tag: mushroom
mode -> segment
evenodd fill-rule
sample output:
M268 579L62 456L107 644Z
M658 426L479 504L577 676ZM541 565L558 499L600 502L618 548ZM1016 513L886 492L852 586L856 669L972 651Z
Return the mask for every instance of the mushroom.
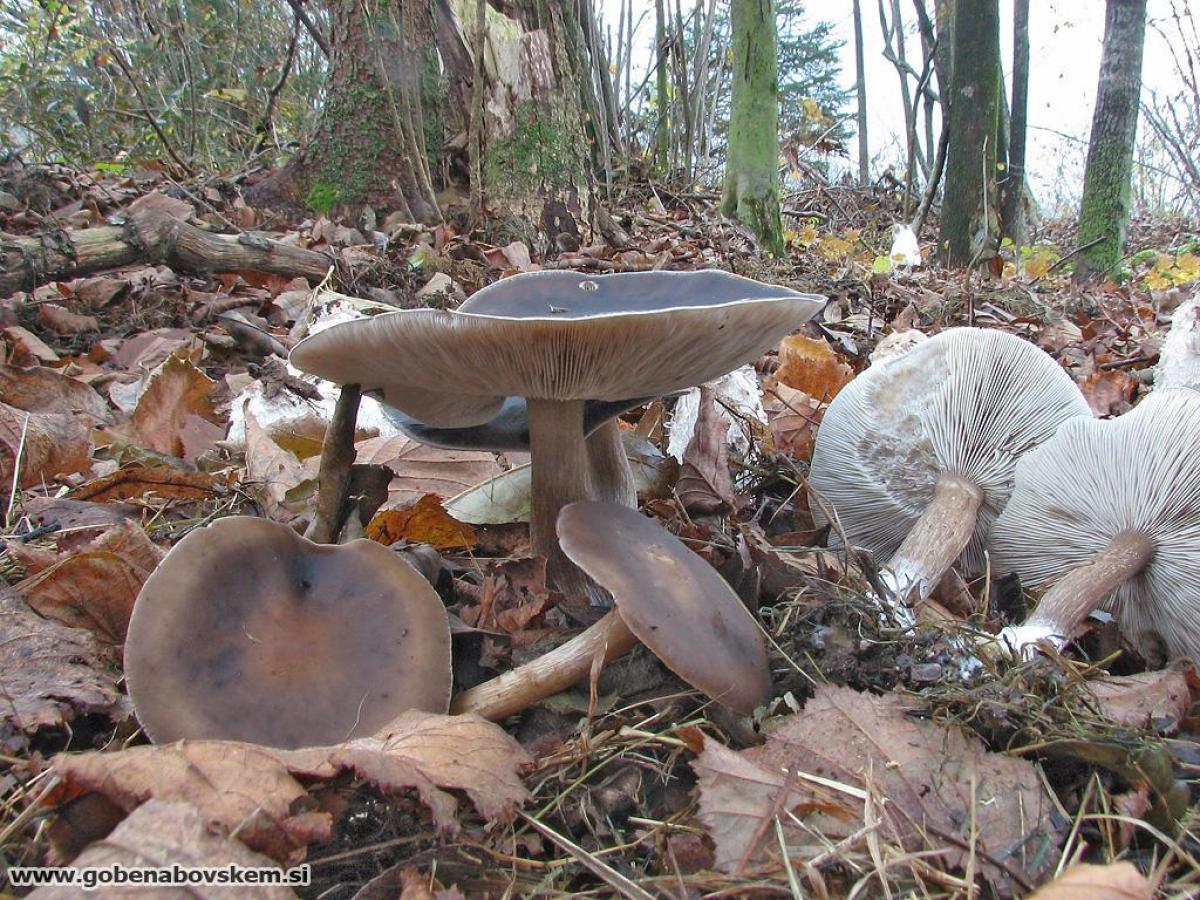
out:
M189 533L173 548L146 581L135 603L124 648L128 691L146 733L158 743L187 738L235 739L284 748L330 744L373 732L407 709L446 712L451 686L449 619L437 594L415 569L378 543L362 540L339 546L315 545L282 524L250 517L228 517Z
M821 525L835 519L834 540L843 532L852 544L888 560L883 580L901 603L912 593L924 601L956 560L967 573L982 572L987 534L1010 494L1014 467L1020 456L1050 437L1063 421L1091 415L1087 402L1069 375L1039 348L1006 332L954 327L864 371L837 395L826 411L816 439L809 480L813 517ZM906 608L896 610L906 624L912 621Z
M1060 648L1091 611L1101 607L1114 613L1124 636L1148 659L1155 659L1164 645L1169 656L1200 658L1200 453L1200 394L1187 388L1157 389L1131 411L1113 420L1072 420L1018 464L1012 498L994 525L990 549L995 573L1017 573L1024 585L1052 584L1024 625L1003 629L998 645L1026 656L1043 639Z
M590 468L588 473L595 499L636 507L636 492L627 456L615 418L647 402L647 397L614 402L595 400L585 401L583 428ZM389 410L387 414L391 422L407 436L421 443L448 449L528 452L530 444L527 400L519 397L508 397L495 417L483 425L454 428L429 426L398 410Z
M480 426L497 416L507 396L527 399L532 470L531 539L535 551L547 556L550 580L562 591L591 592L589 583L558 549L554 528L559 509L572 501L596 498L597 491L588 474L597 457L589 454L583 433L586 400L621 401L634 396L659 396L708 381L754 358L821 308L825 299L717 271L624 273L594 277L563 271L523 273L487 286L457 311L428 309L402 310L336 325L303 340L290 353L293 365L340 384L358 383L391 405L432 426ZM604 448L613 457L621 450L611 439Z
M616 608L571 640L543 656L456 696L451 707L452 713L473 712L496 721L512 715L586 677L598 655L608 662L642 641L677 675L715 700L745 715L766 700L771 685L766 648L759 627L733 590L712 567L661 526L635 510L611 503L577 502L564 507L558 518L559 539L566 554L614 597Z

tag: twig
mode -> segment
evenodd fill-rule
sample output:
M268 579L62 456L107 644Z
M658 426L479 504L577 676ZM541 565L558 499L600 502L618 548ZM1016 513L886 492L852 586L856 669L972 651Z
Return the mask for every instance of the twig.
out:
M314 41L327 59L331 57L331 52L329 43L303 8L301 0L287 0L288 4L293 10L296 16L304 26Z
M361 393L359 385L346 385L341 388L332 419L324 436L318 478L318 498L315 516L305 535L309 540L324 544L334 543L340 530L342 511L344 507L351 469L355 456L354 440L355 428Z
M1098 237L1082 245L1077 247L1051 265L1047 270L1045 274L1047 275L1055 271L1072 258L1078 254L1100 243L1108 238L1107 234ZM1033 281L1036 283L1040 279L1043 275Z
M139 82L134 77L124 57L123 52L115 43L110 43L111 57L116 62L133 89L141 105L145 117L169 156L188 176L193 176L195 172L193 168L183 161L159 125L156 118L152 113L143 93Z

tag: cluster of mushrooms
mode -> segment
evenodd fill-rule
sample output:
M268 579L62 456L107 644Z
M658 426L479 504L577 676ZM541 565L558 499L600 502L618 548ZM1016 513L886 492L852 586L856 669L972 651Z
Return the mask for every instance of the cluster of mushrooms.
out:
M412 438L443 447L531 452L531 539L554 588L613 608L591 627L538 659L452 697L450 631L444 604L426 580L394 552L366 540L338 546L313 544L284 525L242 516L223 519L185 536L148 580L135 606L126 644L127 684L140 720L152 739L229 738L282 747L328 744L375 732L408 708L504 718L566 688L642 641L682 678L732 710L748 714L768 697L770 678L761 628L721 576L671 534L640 513L616 417L646 400L700 385L755 359L822 308L824 299L717 271L629 273L592 277L564 271L517 275L482 289L456 310L399 310L332 326L297 344L290 361L301 369L380 398ZM1078 387L1055 362L1035 346L1005 333L958 327L867 369L834 399L819 431L809 480L815 520L830 523L832 537L886 559L884 600L907 621L955 563L967 574L1017 572L1026 585L1056 582L1026 625L1003 631L996 646L1024 654L1041 641L1062 642L1093 608L1109 605L1129 638L1146 654L1158 640L1172 656L1200 652L1194 585L1200 572L1200 397L1188 390L1161 390L1117 421L1095 422Z

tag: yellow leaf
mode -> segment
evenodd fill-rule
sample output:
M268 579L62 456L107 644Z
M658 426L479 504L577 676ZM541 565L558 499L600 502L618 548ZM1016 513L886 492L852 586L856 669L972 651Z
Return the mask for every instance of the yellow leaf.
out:
M439 497L434 494L427 494L408 508L387 510L377 513L365 529L366 537L385 545L390 545L402 539L428 544L439 550L467 550L478 542L472 527L455 519L446 512Z

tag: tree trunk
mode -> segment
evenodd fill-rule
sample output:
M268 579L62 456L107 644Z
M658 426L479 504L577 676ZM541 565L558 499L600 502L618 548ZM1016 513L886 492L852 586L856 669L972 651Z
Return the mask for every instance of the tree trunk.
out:
M1001 185L1002 232L1019 247L1025 240L1022 206L1022 194L1025 175L1025 156L1029 63L1029 0L1014 0L1013 78L1007 167Z
M777 160L779 155L777 34L773 0L732 0L731 9L733 53L733 82L726 170L722 207L726 215L735 216L751 228L767 250L780 257L784 250Z
M669 166L670 130L669 132L668 44L665 19L664 0L655 0L656 91L655 95L656 111L654 169L661 175L665 173Z
M971 264L994 255L999 225L996 184L997 136L1000 80L998 0L959 0L954 17L951 86L949 102L949 139L945 190L941 218L940 239L947 265L958 266Z
M853 0L854 47L856 72L857 120L859 164L859 185L865 188L869 182L869 157L867 123L867 105L862 17L860 0Z
M1132 165L1139 109L1147 0L1108 0L1098 88L1088 152L1080 214L1078 239L1080 247L1098 241L1081 252L1076 261L1074 271L1076 278L1100 277L1108 274L1117 266L1123 254L1130 207Z

